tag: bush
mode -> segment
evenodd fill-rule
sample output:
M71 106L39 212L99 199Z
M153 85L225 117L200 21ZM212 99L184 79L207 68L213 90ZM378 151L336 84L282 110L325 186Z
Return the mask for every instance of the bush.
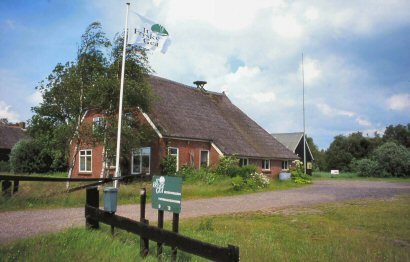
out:
M250 175L246 178L239 176L232 178L232 182L233 190L238 191L245 190L243 189L255 190L265 188L270 184L270 179L266 176L262 174L259 174L256 172L250 174L248 174Z
M35 140L22 140L15 144L11 151L10 158L10 168L12 172L17 173L44 173L50 171L50 167L52 162L52 158L47 152L41 145L40 143Z
M296 183L301 184L310 184L311 182L311 178L305 173L304 172L303 162L299 161L300 160L296 160L291 163L295 164L290 168L292 180Z
M410 177L410 151L403 146L402 145L398 145L392 142L387 142L376 149L373 153L371 159L377 162L380 168L386 175L396 177L406 177L404 176Z
M175 176L176 174L176 169L177 165L176 161L176 157L172 155L167 155L166 157L162 159L160 164L162 173L162 175Z
M213 184L217 178L218 176L217 174L205 168L201 168L200 170L196 170L194 167L190 166L182 166L180 170L177 174L182 177L185 181L199 182L203 182L207 184Z
M10 172L10 166L8 161L0 161L0 172Z
M224 156L219 159L219 163L217 168L216 171L219 175L233 177L236 169L239 167L239 160L237 157L233 156Z
M235 176L237 177L232 178L232 182L233 190L236 191L240 191L244 189L245 187L245 182L243 178L239 176Z
M386 174L381 169L379 165L376 161L368 159L362 159L358 161L357 162L357 170L358 176L365 177L373 177L371 176L379 177L386 176Z

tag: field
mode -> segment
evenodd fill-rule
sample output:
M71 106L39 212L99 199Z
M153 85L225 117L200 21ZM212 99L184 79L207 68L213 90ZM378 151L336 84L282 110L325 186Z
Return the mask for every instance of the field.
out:
M66 193L66 183L56 182L20 182L18 193L7 199L0 195L0 211L12 210L29 209L69 207L83 207L85 203L85 190L82 190L70 193ZM268 191L281 190L302 186L289 181L282 182L277 180L272 181L268 187L257 191L233 191L231 183L231 178L221 178L217 179L213 184L208 184L204 182L197 182L189 181L183 183L183 200L217 197ZM134 204L139 203L139 192L141 187L146 187L148 192L147 201L150 202L151 192L151 181L139 182L121 186L119 193L119 204ZM55 173L50 176L65 177L66 173ZM72 183L73 187L81 183ZM32 175L37 177L37 174Z
M410 261L410 195L405 195L394 199L376 200L358 200L341 203L323 204L306 208L292 208L259 212L220 216L191 220L182 220L180 226L180 232L185 235L223 246L230 244L240 246L241 261ZM104 226L102 230L90 231L80 228L71 229L57 234L52 234L19 241L0 246L0 260L7 261L102 261L140 261L139 254L139 241L137 236L119 230L112 237L108 227ZM197 257L180 252L179 261L204 261ZM151 255L144 261L157 261L153 255L155 243L150 243ZM168 223L166 227L171 228Z
M329 180L336 179L354 179L359 180L378 181L395 182L399 182L410 183L410 178L406 178L388 177L361 177L356 174L358 173L348 172L341 172L341 173L337 175L333 175L329 172L325 172L319 171L321 172L313 172L312 176L314 180L326 180L331 179Z

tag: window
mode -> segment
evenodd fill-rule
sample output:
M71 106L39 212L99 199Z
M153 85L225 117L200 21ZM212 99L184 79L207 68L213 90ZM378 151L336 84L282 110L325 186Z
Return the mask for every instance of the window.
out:
M176 171L179 171L179 149L174 147L169 147L168 150L168 155L171 155L176 157Z
M150 172L150 164L151 148L149 147L145 147L134 151L132 155L131 167L132 173L133 174L143 174L141 173L149 174Z
M270 170L270 160L262 160L262 170Z
M239 161L239 165L240 167L245 166L247 166L249 163L248 158L240 158Z
M200 153L200 167L208 167L209 165L209 151L205 150L201 150Z
M94 117L93 120L93 130L102 128L104 125L104 118L102 117Z
M288 170L288 161L282 161L282 170Z
M80 160L79 171L82 172L92 172L92 150L80 150Z

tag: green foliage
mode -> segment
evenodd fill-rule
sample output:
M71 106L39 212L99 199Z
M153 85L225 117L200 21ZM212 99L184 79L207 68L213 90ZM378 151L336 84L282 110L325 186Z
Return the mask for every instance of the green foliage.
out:
M245 177L239 176L232 178L232 187L234 191L249 190L253 190L253 191L264 188L268 187L271 181L270 180L267 176L255 172L250 174Z
M296 183L299 184L312 184L310 176L304 173L304 169L303 162L299 161L300 160L296 160L292 162L293 164L294 165L290 168L292 180Z
M234 191L240 191L244 189L245 187L245 182L243 178L239 176L235 176L237 177L232 178L232 186Z
M46 152L48 151L43 150L42 145L35 140L21 140L14 146L11 152L10 157L10 168L12 172L17 173L35 173L33 172L42 173L47 172L52 163L52 157Z
M58 170L63 170L67 168L69 149L70 142L74 145L81 143L92 145L99 143L104 145L107 158L113 158L115 151L116 133L118 109L123 37L118 34L112 43L106 37L99 22L94 22L87 28L82 36L75 61L62 64L57 64L51 74L37 88L42 94L42 103L32 109L34 113L28 127L30 135L41 143L53 161L49 169ZM152 99L152 93L150 88L148 75L151 71L148 63L148 59L144 51L137 47L128 47L126 60L124 93L123 108L140 108L147 112ZM122 153L129 153L131 149L140 147L142 140L149 140L151 133L145 128L134 128L125 119L122 132ZM92 128L83 126L82 119L92 110L107 116L105 124L97 132L93 132Z
M398 177L406 177L404 176L410 177L410 151L403 146L402 145L398 145L392 142L387 142L375 150L372 156L372 160L376 161L381 169L389 176Z
M179 176L182 176L185 181L196 183L201 182L205 183L209 185L213 184L218 178L218 175L214 172L206 168L201 168L200 170L196 170L194 167L190 166L182 166L180 170L178 173Z
M223 156L219 158L219 162L218 166L216 170L219 175L226 176L230 176L232 177L235 171L239 165L239 160L237 157L233 156Z
M177 166L176 157L172 155L168 155L162 159L160 164L162 173L162 175L175 176L176 174L176 168Z
M384 133L383 137L383 141L386 142L394 142L397 144L405 146L406 148L410 148L410 122L407 126L399 124L400 125L395 126L391 125L387 127Z
M10 172L10 166L9 161L0 161L0 172Z
M383 177L388 175L382 170L377 161L376 161L369 159L362 159L358 161L357 162L357 174L362 177Z

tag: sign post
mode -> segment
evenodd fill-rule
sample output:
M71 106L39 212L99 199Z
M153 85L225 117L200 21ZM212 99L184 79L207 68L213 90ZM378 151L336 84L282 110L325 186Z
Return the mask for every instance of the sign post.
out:
M164 176L153 176L153 179L152 208L165 211L179 214L181 212L182 188L182 177Z
M164 176L153 176L152 208L158 209L158 227L163 229L163 223L164 211L171 212L173 213L173 221L172 228L173 232L178 233L179 223L179 214L181 211L182 189L182 177ZM162 243L158 242L157 247L157 255L160 260L162 260ZM177 258L177 248L172 246L172 253L171 260L176 262Z

